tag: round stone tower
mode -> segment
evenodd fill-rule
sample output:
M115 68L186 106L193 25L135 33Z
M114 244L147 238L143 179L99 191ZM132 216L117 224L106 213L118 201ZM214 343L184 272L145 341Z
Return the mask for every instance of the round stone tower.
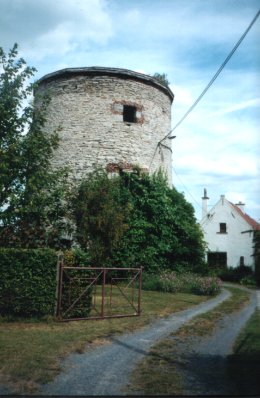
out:
M88 67L84 68L68 68L44 76L38 82L38 91L49 95L51 99L48 109L45 127L46 132L51 132L59 128L60 144L54 156L53 164L59 166L69 165L72 175L76 178L81 178L96 167L101 167L110 172L117 172L121 169L130 169L136 165L151 173L161 168L167 173L169 184L172 185L171 170L171 153L170 140L166 139L161 143L157 145L171 129L171 106L174 96L170 89L152 77L139 73L123 69L100 67Z

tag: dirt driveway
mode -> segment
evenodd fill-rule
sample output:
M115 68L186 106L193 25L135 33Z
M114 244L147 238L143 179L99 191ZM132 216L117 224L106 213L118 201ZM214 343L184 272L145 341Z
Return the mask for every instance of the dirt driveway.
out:
M241 310L222 318L216 325L214 333L201 337L196 337L192 336L185 340L185 344L181 339L175 339L174 350L175 365L184 385L182 385L184 395L213 396L242 396L247 395L260 396L260 381L256 386L249 377L247 385L244 380L238 380L238 376L230 366L229 357L232 353L233 345L241 329L249 318L254 312L256 307L260 308L260 291L252 292L250 303ZM260 362L258 362L258 367L260 366Z
M158 320L142 329L135 332L111 338L108 344L94 348L82 354L72 354L62 363L63 371L53 382L42 386L42 388L34 394L46 396L60 396L133 395L126 387L129 381L130 374L139 361L143 359L148 353L153 344L169 335L195 316L211 310L230 296L230 292L224 289L218 296L190 309L179 312L164 319ZM232 345L241 328L251 315L260 299L260 294L252 293L250 304L237 314L222 320L211 337L196 342L187 349L179 345L180 355L188 355L191 366L184 369L180 367L180 371L186 376L185 394L193 395L206 390L206 394L222 394L221 387L216 391L215 387L225 376L221 372L221 364L227 354L231 351ZM12 394L4 386L0 387L0 395ZM204 376L212 372L213 367L217 376L212 379ZM193 372L192 369L201 369L197 372ZM201 358L206 359L201 362ZM216 363L220 364L217 368Z
M122 335L112 338L109 344L94 349L83 354L72 354L63 364L64 371L51 383L42 387L38 393L45 395L61 395L65 396L88 395L131 395L135 393L126 390L131 372L140 360L144 357L155 342L169 335L195 316L212 309L230 296L228 290L223 290L219 296L195 307L175 314L165 319L159 320L143 329L130 334ZM241 311L221 320L213 335L209 338L194 342L187 353L186 346L182 353L189 356L190 367L179 370L185 373L186 384L184 393L188 395L201 394L206 395L227 394L226 388L222 390L221 385L226 385L222 364L226 357L231 352L233 343L242 327L254 311L257 304L257 294L252 292L250 304ZM197 372L192 372L195 368L200 370ZM213 371L214 377L208 377ZM218 382L223 379L223 383Z

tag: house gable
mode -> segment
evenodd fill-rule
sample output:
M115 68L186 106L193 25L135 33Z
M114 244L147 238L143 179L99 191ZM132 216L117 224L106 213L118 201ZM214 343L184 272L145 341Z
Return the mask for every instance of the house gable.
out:
M222 259L226 258L226 265L232 267L236 267L242 264L254 267L253 248L253 241L254 231L260 229L260 224L258 223L245 213L236 205L227 200L224 195L221 195L220 200L203 217L200 224L203 231L204 237L208 247L208 254L207 259L214 263L214 258L218 259Z

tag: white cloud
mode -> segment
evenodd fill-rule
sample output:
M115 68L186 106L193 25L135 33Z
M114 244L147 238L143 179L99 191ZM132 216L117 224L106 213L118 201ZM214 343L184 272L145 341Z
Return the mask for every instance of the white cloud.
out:
M260 106L260 98L255 98L257 99L254 99L238 103L213 113L208 116L208 117L212 117L219 116L245 109L258 106L259 104Z
M21 43L22 51L34 59L39 60L49 55L62 56L72 52L76 49L85 49L89 47L91 43L99 45L104 45L113 34L112 24L106 8L106 2L102 0L57 0L53 2L52 0L25 0L22 2L19 0L3 0L5 9L8 16L8 24L4 18L6 15L2 14L2 30L0 27L0 32L4 29L3 36L9 47L15 42ZM25 17L19 19L19 9ZM28 19L29 23L25 22Z

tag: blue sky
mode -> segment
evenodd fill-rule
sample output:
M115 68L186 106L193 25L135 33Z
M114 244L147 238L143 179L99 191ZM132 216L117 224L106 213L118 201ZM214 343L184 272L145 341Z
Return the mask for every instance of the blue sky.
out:
M260 0L0 0L0 46L7 50L17 41L21 54L28 64L37 68L36 78L65 67L95 66L106 66L130 69L148 74L166 73L175 97L172 108L172 126L173 128L201 93L248 26L260 8ZM178 190L184 193L187 200L193 204L198 220L201 215L201 197L206 187L210 198L209 205L214 205L221 194L225 194L227 199L235 203L241 201L246 202L246 212L260 222L260 173L259 154L260 140L259 135L260 109L260 53L259 49L260 16L255 24L211 88L188 117L175 131L176 139L172 141L173 157L173 183Z

